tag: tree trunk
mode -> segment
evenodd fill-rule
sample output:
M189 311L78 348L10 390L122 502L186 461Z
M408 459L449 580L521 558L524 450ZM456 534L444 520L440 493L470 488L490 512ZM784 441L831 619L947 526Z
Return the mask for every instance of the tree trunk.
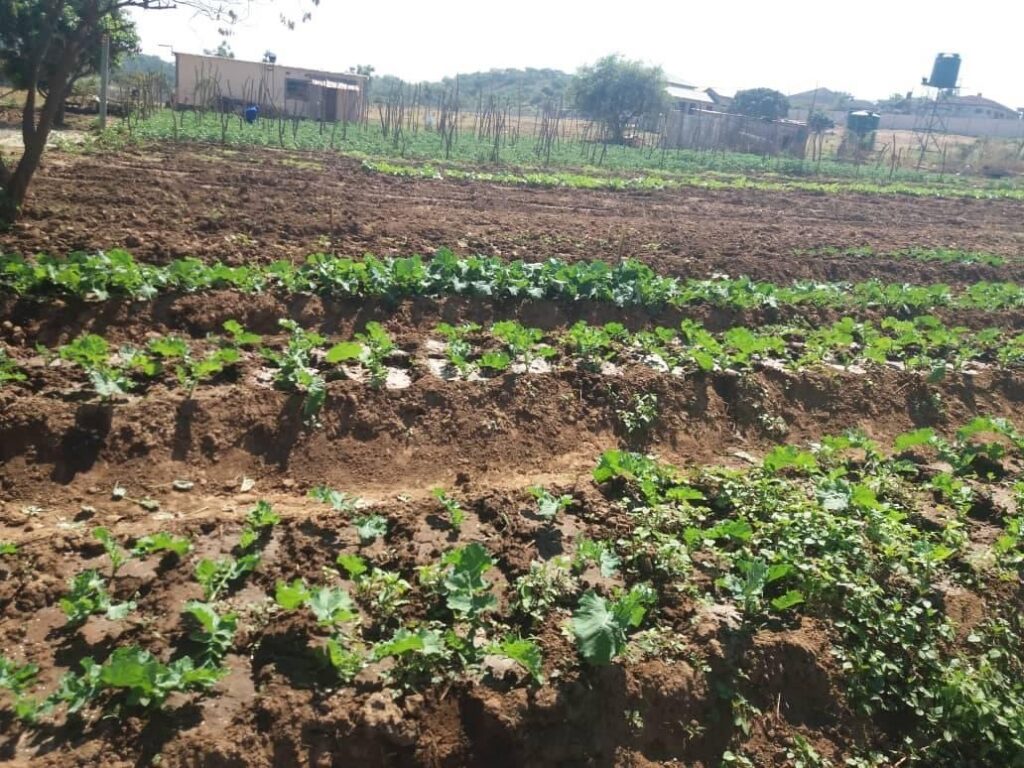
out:
M27 91L22 120L23 153L12 172L0 165L0 182L2 186L0 193L0 229L8 227L13 223L26 197L31 180L40 163L49 135L64 99L48 99L39 113L38 123L36 119L36 82L32 82ZM50 92L60 94L66 91L66 83L70 76L72 64L77 59L77 44L72 42L67 45L63 58L55 72Z

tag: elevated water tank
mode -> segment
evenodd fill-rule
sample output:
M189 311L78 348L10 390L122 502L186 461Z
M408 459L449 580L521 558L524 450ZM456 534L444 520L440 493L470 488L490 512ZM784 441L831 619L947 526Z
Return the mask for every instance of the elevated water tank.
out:
M861 136L864 136L877 130L880 123L880 115L866 110L858 110L848 112L846 122L846 126L848 130Z
M932 87L943 89L956 89L961 61L959 54L954 54L939 53L936 57L930 79L926 84Z

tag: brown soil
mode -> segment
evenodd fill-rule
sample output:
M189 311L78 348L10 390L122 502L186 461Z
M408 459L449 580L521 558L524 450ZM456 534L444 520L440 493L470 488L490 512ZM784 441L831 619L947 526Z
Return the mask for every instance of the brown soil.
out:
M825 628L809 618L739 637L722 617L683 594L658 606L658 617L679 640L671 650L634 654L602 670L582 667L555 614L536 632L545 657L545 684L533 687L512 671L394 695L371 675L351 686L332 685L307 646L323 634L309 618L267 609L275 582L303 576L319 584L339 551L359 546L351 524L306 494L320 483L363 497L391 522L390 536L360 550L376 566L398 570L408 579L452 544L430 489L452 488L469 512L460 540L483 543L496 559L500 599L533 560L565 552L576 537L616 538L630 521L596 489L589 475L600 452L617 446L644 449L685 467L709 462L743 466L780 441L803 442L858 426L882 441L916 426L956 427L976 414L1000 415L1024 426L1024 385L1011 373L987 370L926 385L919 376L882 368L865 375L828 370L669 375L630 365L614 377L569 370L451 382L417 371L408 389L377 391L352 380L331 381L319 428L302 426L298 400L259 381L255 364L245 363L237 376L200 386L192 400L163 382L109 405L84 396L80 372L36 360L27 383L0 388L0 539L21 545L17 559L0 559L0 646L8 657L40 664L42 694L85 655L101 658L115 646L138 642L164 658L189 644L178 606L202 594L192 574L196 558L226 553L236 542L241 519L257 499L268 499L283 518L255 575L227 604L243 612L226 677L209 698L173 697L165 713L25 729L0 707L0 761L18 765L165 766L719 765L723 751L739 744L763 766L789 766L784 753L797 734L838 765L860 745L886 739L847 706ZM960 247L1016 256L1023 239L1019 204L744 192L586 193L392 179L365 174L354 162L332 157L172 148L103 157L52 155L40 176L26 219L0 238L0 248L25 252L124 247L154 262L189 254L238 262L300 257L324 246L343 254L431 252L439 246L523 258L640 258L673 275L744 274L780 280L799 277L963 282L1024 277L1017 263L1003 270L879 259L793 257L793 249L840 245ZM232 316L261 333L273 333L278 317L286 316L344 338L371 318L382 321L404 348L414 349L436 322L511 318L552 331L577 320L677 324L681 315L540 302L494 305L477 300L409 301L393 305L221 292L140 302L35 302L0 295L1 339L21 360L88 329L117 344L171 331L201 338ZM118 599L137 595L139 620L113 623L92 616L78 632L66 631L57 603L71 574L107 563L88 531L104 524L123 542L161 529L192 537L198 549L184 561L131 561L113 582ZM641 391L657 393L660 417L651 435L628 440L616 414L620 402ZM551 532L529 513L526 487L538 484L576 499ZM799 319L827 323L834 314L693 312L712 327ZM764 714L740 737L718 683L740 679L745 697ZM966 625L984 615L984 602L971 593L950 593L948 611ZM955 314L963 324L1024 326L1021 313ZM424 610L416 586L406 616ZM171 488L181 478L196 483L187 493ZM125 500L110 499L115 483L127 488Z
M877 277L892 282L970 282L980 280L1024 280L1024 204L1019 202L782 192L681 190L658 192L606 192L513 188L496 185L393 178L364 172L358 162L331 155L307 155L268 150L237 151L192 145L83 156L51 153L35 181L25 219L0 241L1 249L28 252L127 247L141 258L156 261L190 255L233 262L301 258L311 252L326 251L348 255L430 253L444 245L462 254L479 253L534 260L551 257L613 260L636 257L667 273L701 277L717 272L778 281L799 278L855 280ZM881 253L909 247L939 247L987 251L1015 259L1003 268L857 256L795 256L794 251L827 247L869 246Z

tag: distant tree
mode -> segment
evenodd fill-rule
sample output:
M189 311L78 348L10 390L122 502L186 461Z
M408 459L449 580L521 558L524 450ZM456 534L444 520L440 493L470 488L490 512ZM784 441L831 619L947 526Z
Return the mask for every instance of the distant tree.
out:
M835 121L824 112L819 110L816 110L809 115L807 123L809 128L812 133L812 160L820 161L823 153L824 140L825 132L835 127Z
M373 73L376 71L373 65L358 64L353 68L350 69L355 73L353 74L363 75L368 77L372 77Z
M57 126L64 123L64 104L79 80L99 72L102 64L102 37L106 34L110 37L109 49L111 70L116 70L123 57L138 50L139 40L134 23L118 9L104 19L103 23L95 26L71 65L70 73L65 82L54 83L53 70L62 51L57 45L46 49L39 78L34 78L34 63L28 57L12 56L6 52L0 53L0 66L9 81L20 90L27 90L34 79L36 89L48 100L52 97L60 105L53 121ZM23 33L40 20L32 13L11 18L12 23L21 25Z
M638 61L626 60L617 55L610 55L598 60L595 64L581 67L570 89L577 107L587 117L603 124L615 143L625 143L625 127L642 115L657 113L666 102L664 73L660 67L649 67Z
M835 121L824 112L819 110L816 110L809 115L807 123L809 128L813 133L820 134L835 127Z
M99 41L106 32L114 36L116 31L131 25L124 9L157 10L186 6L209 18L232 23L238 19L238 9L250 9L253 0L0 0L0 67L10 78L15 70L26 93L22 114L23 153L13 165L0 154L0 228L10 224L15 218L24 200L32 178L39 165L50 133L57 120L62 104L84 61L95 61ZM38 103L38 96L44 86L51 95L41 107ZM290 20L282 16L282 21L289 25Z
M230 59L234 59L235 55L229 44L225 40L221 40L217 48L215 49L204 49L203 54L209 56L213 56Z
M136 53L126 57L118 63L116 70L119 75L127 76L156 74L173 79L175 72L174 64L155 55Z
M740 114L770 120L775 120L787 117L789 110L789 102L786 96L777 90L762 87L738 91L732 103L732 110Z

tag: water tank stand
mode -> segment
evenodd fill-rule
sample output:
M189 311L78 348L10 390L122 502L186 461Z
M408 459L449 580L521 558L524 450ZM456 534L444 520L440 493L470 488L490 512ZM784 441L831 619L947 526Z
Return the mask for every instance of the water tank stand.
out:
M934 89L932 97L928 98L915 123L914 132L916 144L919 148L917 167L919 171L929 150L941 154L943 150L938 137L949 133L947 119L949 115L948 98L956 94L959 89Z

